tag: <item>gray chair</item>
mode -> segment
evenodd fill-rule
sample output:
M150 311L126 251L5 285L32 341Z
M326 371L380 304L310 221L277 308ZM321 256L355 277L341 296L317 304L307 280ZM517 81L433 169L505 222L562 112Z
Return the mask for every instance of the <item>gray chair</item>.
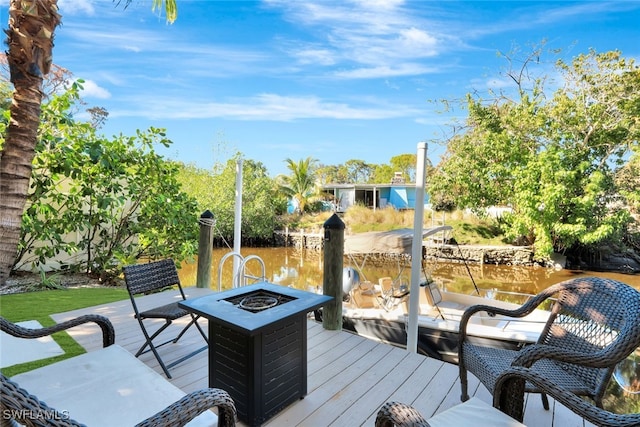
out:
M640 292L625 284L618 281L594 277L572 279L552 286L540 293L516 310L507 310L484 305L474 306L466 310L460 322L459 341L459 367L463 402L468 399L468 371L474 374L495 397L496 384L501 374L513 367L521 367L529 370L541 378L572 394L592 398L598 408L602 408L602 399L617 364L629 356L640 344ZM554 298L550 316L537 342L518 351L485 347L469 340L466 331L467 324L473 314L484 311L491 315L502 315L514 317L524 317L550 298ZM526 393L541 393L545 409L549 408L545 390L536 383L527 381L523 384Z
M514 367L508 369L499 376L496 382L496 388L494 398L494 406L500 409L515 419L523 421L525 383L535 386L544 393L593 424L605 427L623 427L640 426L640 413L626 414L618 414L599 408L563 387L557 385L533 370L522 367Z
M175 263L172 258L148 263L124 266L123 269L125 281L135 314L145 338L145 341L135 355L137 357L150 351L153 353L168 378L172 378L168 369L207 349L209 340L197 321L199 317L179 307L177 301L147 310L140 311L135 296L158 292L165 289L175 287L179 290L182 300L187 300L181 285ZM167 365L163 361L158 352L158 348L169 343L176 343L186 332L191 326L195 326L205 340L206 345L179 359ZM153 343L155 339L176 320L189 315L191 319L175 338L168 339L158 344ZM145 324L146 319L160 319L166 322L151 334Z

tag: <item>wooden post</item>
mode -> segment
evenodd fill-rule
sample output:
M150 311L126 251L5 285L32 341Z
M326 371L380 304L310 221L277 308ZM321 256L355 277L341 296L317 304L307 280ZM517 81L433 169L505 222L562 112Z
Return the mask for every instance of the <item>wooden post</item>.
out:
M324 224L324 260L323 283L323 294L335 298L323 306L323 328L330 330L342 330L342 317L343 279L344 233L345 226L343 222L337 214L333 214Z
M213 237L212 229L215 222L213 213L207 210L201 214L199 221L200 228L198 254L197 275L197 282L196 286L199 288L209 288L211 285L212 243Z

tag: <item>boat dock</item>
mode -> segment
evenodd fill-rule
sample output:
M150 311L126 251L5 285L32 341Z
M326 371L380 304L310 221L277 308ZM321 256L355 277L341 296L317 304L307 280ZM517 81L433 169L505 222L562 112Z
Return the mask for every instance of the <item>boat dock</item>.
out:
M401 348L373 341L345 331L326 331L322 325L310 319L307 323L307 396L287 407L263 425L271 427L289 426L330 427L374 426L376 413L385 402L393 400L412 405L427 418L459 403L460 389L457 366L421 355L410 353ZM116 343L134 354L145 340L134 316L131 302L127 300L59 314L52 316L57 323L84 314L98 314L108 317L114 325L116 333ZM592 425L550 398L550 411L544 411L539 395L532 395L527 398L524 424L531 427L583 427ZM208 352L203 352L171 369L172 383L187 393L208 387ZM160 349L160 353L166 363L176 360L202 345L202 338L193 327L177 344L169 344ZM68 330L69 334L89 352L102 346L101 330L92 323ZM167 303L168 298L178 298L177 291L168 291L136 299L140 308L152 307ZM490 393L471 375L469 393L488 403L492 402ZM139 356L141 360L162 375L162 370L152 353ZM190 298L209 294L211 290L191 287L184 289ZM186 320L180 319L176 324L186 324ZM169 328L175 335L177 327ZM491 425L490 420L485 420L487 425ZM483 425L479 419L478 426Z

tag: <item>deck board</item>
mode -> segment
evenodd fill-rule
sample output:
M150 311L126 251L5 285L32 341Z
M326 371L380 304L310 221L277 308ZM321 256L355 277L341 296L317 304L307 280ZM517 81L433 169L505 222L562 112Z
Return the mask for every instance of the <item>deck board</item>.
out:
M411 404L427 418L459 403L460 390L458 366L409 352L403 349L367 339L345 331L329 331L313 320L309 320L307 326L307 380L308 394L302 399L293 403L263 425L271 427L308 426L331 426L336 427L373 426L377 411L384 402L393 400ZM116 343L135 354L144 341L129 300L126 300L52 316L58 322L89 313L101 314L111 319L116 331ZM533 427L592 426L566 408L550 399L552 411L544 411L538 394L527 398L524 424ZM208 357L205 351L171 369L172 383L187 393L208 387ZM165 363L169 363L203 345L204 341L195 328L191 328L180 342L159 348ZM88 352L102 347L100 330L96 325L83 325L68 331ZM138 304L144 307L152 307L166 303L169 298L178 298L175 292L171 291L138 298ZM469 375L469 393L491 404L491 394L473 375ZM138 358L162 375L162 370L152 354L148 352ZM187 297L196 297L212 292L208 289L186 288ZM167 337L178 332L175 326L171 332L162 333ZM187 319L180 319L174 323L185 325ZM206 327L206 319L200 322Z

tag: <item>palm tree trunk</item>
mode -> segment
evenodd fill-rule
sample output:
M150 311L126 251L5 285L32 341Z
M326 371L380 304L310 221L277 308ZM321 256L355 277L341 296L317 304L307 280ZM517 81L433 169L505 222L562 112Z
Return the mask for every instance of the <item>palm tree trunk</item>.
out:
M26 203L37 139L42 97L43 76L49 72L51 64L54 30L60 22L60 16L57 12L57 0L11 0L9 9L8 50L7 58L14 90L13 100L10 110L11 117L0 159L0 286L4 286L14 264L20 237L21 219Z

